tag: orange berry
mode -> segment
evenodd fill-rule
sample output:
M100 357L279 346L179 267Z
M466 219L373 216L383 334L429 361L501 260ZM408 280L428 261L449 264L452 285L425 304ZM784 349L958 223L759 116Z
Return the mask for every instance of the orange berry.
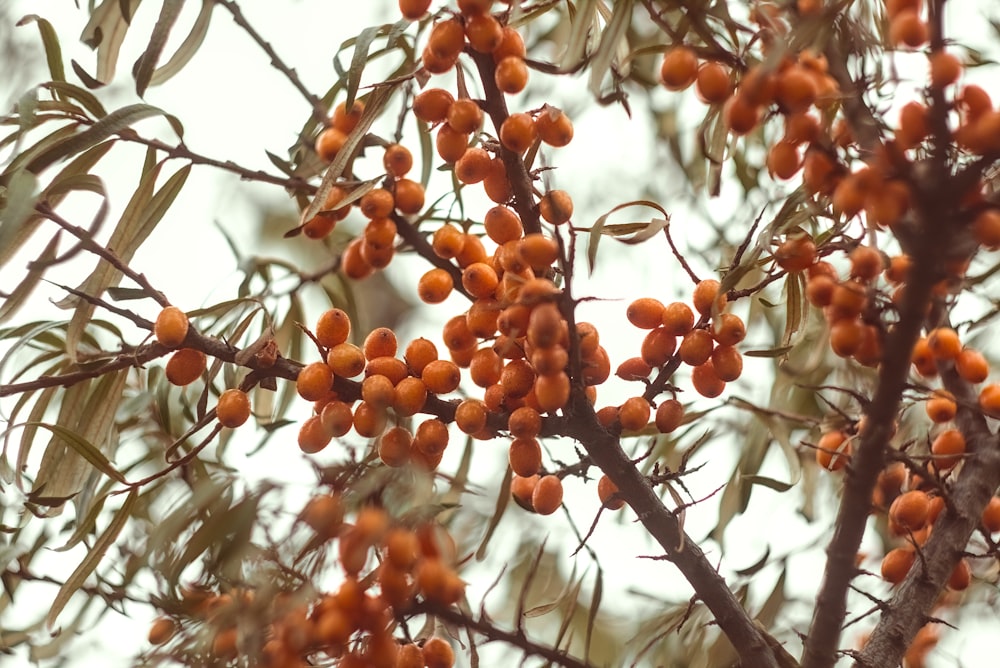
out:
M465 268L462 275L462 284L466 291L474 297L479 298L484 298L492 296L499 282L497 275L491 266L485 263L474 263Z
M625 504L624 500L615 496L619 491L618 487L613 483L607 475L602 475L598 483L598 494L603 506L611 510L620 510Z
M231 388L223 392L219 398L216 409L216 415L219 421L224 427L233 428L239 427L249 419L251 412L250 402L246 393L236 388Z
M376 374L367 377L362 381L361 392L362 399L373 406L379 408L387 408L393 405L395 398L395 385L386 375Z
M492 297L487 296L474 301L466 315L467 324L470 331L477 337L485 339L493 336L497 330L500 311L499 302Z
M363 239L359 237L349 243L342 256L342 270L347 277L356 280L360 280L369 276L374 272L374 268L362 255L362 251Z
M528 69L522 56L512 55L497 61L494 78L497 88L501 91L508 94L516 94L524 90L527 84L529 76Z
M696 77L696 92L702 101L709 104L718 104L726 101L732 93L733 87L728 69L724 66L716 62L706 62L699 68Z
M384 327L380 327L371 331L366 338L363 345L363 350L365 357L369 360L385 356L391 357L395 355L397 351L397 340L395 334L391 329Z
M300 370L296 382L296 390L301 397L308 401L316 401L326 396L332 388L334 373L325 362L315 362L307 365Z
M560 339L564 322L557 306L550 302L537 305L531 312L527 331L528 343L537 348L546 348L555 345Z
M507 117L501 125L499 134L502 145L509 150L518 154L522 154L535 142L537 135L533 118L528 113L514 113Z
M851 264L851 277L864 281L872 280L884 270L884 262L882 254L876 249L869 246L859 245L851 251L849 256Z
M465 150L464 154L455 164L454 172L457 179L461 182L467 184L474 184L483 181L489 173L492 159L488 152L482 148L478 147L473 147Z
M808 192L813 194L820 193L827 194L833 191L835 183L836 164L831 156L817 148L810 148L805 153L803 160L803 182Z
M783 109L790 113L797 113L802 112L809 108L817 99L819 92L815 76L799 64L793 64L778 75L775 92L775 99Z
M317 136L314 144L314 148L319 158L325 162L331 162L336 156L346 143L348 134L335 127L328 127L321 132Z
M503 42L503 28L497 19L488 13L466 16L465 27L465 33L470 46L475 50L482 53L491 53Z
M584 358L582 372L584 383L589 386L598 385L604 382L610 377L611 371L611 366L609 357L606 350L602 347L598 346L592 357Z
M977 242L990 250L995 250L1000 247L1000 210L994 209L986 209L978 214L973 220L972 231L973 236Z
M531 407L525 406L512 411L508 421L508 428L511 434L516 439L528 439L536 437L539 433L541 429L541 417L538 411Z
M916 556L915 551L911 546L896 548L887 553L883 559L881 566L881 573L883 578L891 584L896 585L903 581L915 562Z
M177 624L173 619L166 617L160 617L154 621L150 628L148 635L148 640L151 645L162 645L169 641L174 635L177 629Z
M398 178L393 185L394 191L394 201L396 209L401 213L405 215L410 215L418 213L422 210L425 202L425 191L423 186L418 182L405 178Z
M324 430L333 437L337 438L345 435L353 427L353 412L350 405L342 401L336 400L328 403L323 407L320 417Z
M984 509L981 517L982 523L988 533L995 533L1000 531L1000 498L993 496Z
M381 218L386 218L391 215L394 208L394 199L392 193L383 188L376 188L364 195L360 200L359 207L363 215L370 219Z
M464 268L475 262L488 262L489 258L481 239L476 234L464 233L463 237L462 250L454 257L458 263L459 267Z
M900 495L892 503L889 510L889 518L903 530L917 531L923 528L927 521L929 506L929 498L925 491L911 490Z
M535 127L539 138L545 143L554 147L562 147L568 145L574 136L574 130L572 122L562 110L546 104L535 120Z
M418 376L420 375L426 365L430 362L438 359L438 352L434 343L426 338L419 338L412 341L407 347L404 353L404 359L411 373Z
M842 431L837 430L824 433L817 444L815 455L816 461L821 467L830 471L837 471L842 469L849 461L851 454L851 447L850 442Z
M371 405L363 401L354 408L354 421L353 426L358 435L368 438L373 438L379 436L383 431L386 425L387 417L385 410Z
M640 350L640 354L643 360L652 367L658 367L666 364L676 349L676 337L664 327L660 326L650 330L644 339Z
M989 374L989 364L985 357L979 352L969 348L964 348L955 358L955 367L960 376L966 381L970 383L979 383L985 380Z
M954 418L957 412L957 406L954 400L949 393L939 390L934 393L934 395L925 402L925 409L928 416L933 422L938 423L948 422Z
M456 424L463 433L470 434L475 434L481 431L485 428L487 421L487 410L485 405L482 401L475 399L466 399L459 404L456 408L455 415L455 420Z
M479 387L486 388L499 382L503 366L503 359L490 347L485 347L475 351L469 365L470 378Z
M963 557L956 565L949 578L947 585L950 589L957 591L961 591L967 588L971 581L971 571L967 559Z
M154 324L154 335L160 345L171 349L179 347L187 336L189 328L189 322L185 313L175 306L167 306L161 310Z
M425 366L421 374L421 379L429 392L436 394L447 394L457 389L461 379L459 367L453 362L446 360L435 360Z
M821 308L828 306L832 303L833 295L837 285L836 280L826 275L816 275L807 279L806 290L806 296L809 302L814 306Z
M721 311L727 303L727 298L724 293L720 294L720 282L714 279L703 279L696 286L693 293L692 298L695 309L702 315L710 315L714 307Z
M713 334L716 341L719 345L724 345L733 346L740 342L745 338L746 332L746 327L741 318L733 314L727 313L722 313L716 320L713 326Z
M661 66L660 77L664 85L670 90L677 91L682 90L694 83L698 75L698 59L693 50L684 46L675 46L667 51Z
M495 62L499 63L506 58L512 56L522 58L526 57L526 49L523 39L518 31L513 27L508 25L503 28L503 38L500 44L492 53Z
M489 238L500 245L510 241L521 239L523 235L523 227L519 216L511 209L505 206L493 206L484 216L484 227ZM542 238L540 234L535 236Z
M683 406L677 400L672 399L661 402L656 411L655 416L655 424L658 430L662 433L670 433L678 428L683 420L684 414Z
M448 112L454 100L450 92L440 88L429 88L415 96L412 107L414 113L417 118L427 123L441 123L447 119Z
M955 330L947 327L941 327L931 330L928 334L927 339L927 343L931 353L936 359L947 360L954 359L958 357L962 350L962 346L959 336Z
M953 467L961 460L961 456L966 452L966 440L960 431L956 429L948 429L937 435L931 446L931 453L935 456L934 463L939 469L948 469Z
M934 355L932 354L927 338L921 337L916 343L911 354L911 361L919 374L925 377L932 377L937 375L937 369Z
M711 356L714 344L713 338L706 330L700 329L694 329L684 336L678 348L678 354L683 362L691 366L696 366L704 364Z
M365 355L359 347L345 342L332 347L327 356L327 364L336 376L352 378L363 372L366 364Z
M454 287L454 282L450 273L444 269L438 268L433 268L425 273L419 280L417 286L418 295L423 302L430 304L434 304L442 302L449 296Z
M760 108L751 103L744 95L738 94L730 97L723 108L723 117L727 127L736 135L745 135L754 129L760 121Z
M569 398L571 388L569 378L563 371L549 376L538 376L534 383L534 390L540 411L547 412L555 411L565 406Z
M539 202L539 212L543 219L552 224L558 225L569 221L573 213L573 203L569 194L562 190L552 190L545 194Z
M992 383L983 387L979 395L979 405L984 411L992 416L1000 415L1000 384L996 383Z
M820 135L820 130L819 123L815 117L805 112L798 112L800 113L785 115L785 130L783 141L792 144L794 147L804 143L812 143L819 139Z
M803 272L815 263L817 257L815 244L810 236L806 234L798 234L789 237L777 247L774 253L775 262L783 269L789 272Z
M365 108L364 103L360 100L355 100L352 104L350 111L346 107L346 101L340 103L335 107L331 117L331 125L345 133L351 133L359 123Z
M742 373L743 367L743 362L742 357L738 350L733 346L725 346L721 345L714 348L711 355L711 359L716 373L722 381L729 382L737 380Z
M794 144L785 141L781 141L774 144L768 153L767 161L767 165L769 173L778 178L786 180L791 178L802 168L802 161L797 148Z
M542 464L542 452L539 442L534 438L514 438L509 448L509 461L512 471L517 475L525 478L537 474Z
M320 416L314 415L303 422L298 433L298 444L303 453L312 454L322 451L330 442L333 437L327 432L322 423Z
M507 176L506 169L501 158L495 157L491 164L491 170L483 182L483 188L489 199L498 204L503 204L509 201L512 196L512 188L509 180Z
M167 363L165 369L167 380L174 385L184 386L196 381L207 368L207 359L206 354L196 349L182 348L173 353Z
M648 402L642 397L631 397L624 402L619 408L618 413L618 418L623 430L630 431L637 431L645 427L649 420L651 410Z
M691 378L692 384L698 393L707 398L714 398L720 396L725 389L726 383L719 376L714 367L712 360L705 361L705 363L695 367L692 371Z
M413 439L413 447L428 455L436 455L442 453L447 447L449 440L449 433L448 428L444 423L437 419L429 419L421 423L418 427Z
M380 436L378 447L378 454L383 463L390 467L400 467L409 462L413 437L407 429L397 426L388 430Z
M315 330L315 336L320 345L327 348L331 348L346 341L351 331L351 322L347 313L339 308L334 308L328 310L321 315L317 322Z
M477 132L481 127L483 120L483 112L479 105L474 101L468 98L461 98L453 102L448 109L447 118L447 122L450 127L458 133L467 134Z
M942 88L956 82L962 74L963 66L961 60L953 54L942 51L938 51L931 54L929 58L930 74L931 85L936 88Z
M438 154L445 162L452 163L457 162L464 154L468 148L469 140L468 134L455 131L450 125L444 124L439 127L436 137L435 144Z
M534 487L531 498L532 506L537 513L541 515L548 515L554 513L562 505L563 491L563 487L561 479L553 475L546 475L538 480Z
M663 312L662 321L663 326L672 334L676 336L683 336L692 330L695 320L692 310L686 304L679 302L673 302L665 307Z
M556 374L564 371L569 361L568 352L561 345L556 345L550 348L542 348L534 350L531 355L530 361L535 370L538 375L545 376Z
M455 660L454 652L449 643L445 640L439 637L434 637L427 640L423 646L422 651L424 663L428 668L452 668Z
M427 48L432 54L445 59L457 58L464 46L465 40L465 32L462 22L456 18L437 22L432 28L428 39Z
M525 235L520 241L518 245L521 254L525 261L536 271L543 271L552 265L558 258L558 244L554 239L548 238L538 233Z
M616 370L616 375L626 381L636 381L646 379L652 371L652 366L641 357L635 357L627 359L620 364Z
M903 45L915 48L925 43L929 37L929 31L927 26L915 11L911 9L902 11L890 21L889 32L889 39L891 43L897 46Z
M442 331L442 338L444 343L449 350L458 350L467 349L476 345L477 341L476 337L469 329L466 317L463 315L459 315L453 317L447 321Z
M399 381L395 387L395 393L392 406L398 416L403 417L414 415L422 410L426 401L427 389L423 381L419 378L408 376Z
M449 259L453 258L460 253L465 242L464 235L458 227L450 224L446 224L436 230L433 235L432 240L432 247L435 253L440 257L444 259Z
M634 300L628 307L626 311L626 315L629 321L635 326L642 329L648 329L652 330L662 324L664 305L656 299L645 297Z

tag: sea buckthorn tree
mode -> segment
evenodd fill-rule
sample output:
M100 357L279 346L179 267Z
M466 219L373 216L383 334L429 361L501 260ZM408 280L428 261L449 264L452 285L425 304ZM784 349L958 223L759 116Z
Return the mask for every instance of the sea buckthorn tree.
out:
M297 31L296 21L263 25L234 0L146 3L107 0L76 11L93 61L65 56L66 37L44 16L23 16L17 30L35 36L48 73L21 92L4 118L0 183L0 396L3 422L0 648L18 658L71 660L91 634L111 646L115 617L147 619L148 639L130 655L142 665L377 666L513 665L520 660L563 666L634 665L782 667L935 665L938 641L971 641L970 620L995 607L1000 516L1000 384L990 383L1000 211L996 185L1000 137L988 42L965 29L1000 21L995 6L933 0L791 0L690 3L650 0L402 0L377 4L382 21L351 36L327 20L324 41L301 40L297 53L278 52L268 32ZM254 68L273 70L293 92L281 101L300 115L286 148L249 143L260 166L202 152L190 128L213 132L273 94L254 79ZM248 105L200 89L202 117L178 118L169 107L172 78L207 66L252 88ZM230 220L212 228L203 201L218 177L269 210L257 232ZM223 18L270 61L233 63L211 38ZM206 261L230 266L236 281L205 281L195 248L219 242ZM313 91L293 64L304 59L331 61L328 83ZM116 61L128 39L144 44L130 72ZM177 235L181 217L204 219L204 235ZM143 266L167 255L173 273L159 279ZM618 165L604 156L612 145L628 141ZM627 183L635 164L646 164L642 184Z

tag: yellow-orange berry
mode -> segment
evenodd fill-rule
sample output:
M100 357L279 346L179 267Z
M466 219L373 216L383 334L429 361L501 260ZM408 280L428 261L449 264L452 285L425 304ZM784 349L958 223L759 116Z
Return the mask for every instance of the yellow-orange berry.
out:
M574 136L574 130L572 122L562 110L546 104L535 120L535 127L539 138L545 143L554 147L562 147L568 145Z
M148 635L148 640L151 645L162 645L169 641L174 635L177 629L177 624L173 619L166 617L161 617L156 619L150 628Z
M393 192L395 208L401 213L406 215L410 215L418 213L422 210L425 202L425 192L424 187L420 183L407 178L398 178L393 185Z
M938 423L948 422L954 418L957 412L957 406L954 399L949 393L939 390L934 393L934 395L925 402L925 409L928 416L933 422Z
M494 74L494 79L498 89L504 93L513 94L519 93L526 87L529 76L528 69L522 56L510 55L497 62Z
M216 415L219 421L224 427L233 428L239 427L249 419L251 412L250 402L246 393L236 388L232 388L225 391L220 395L216 409Z
M421 300L429 304L434 304L442 302L449 296L454 287L454 282L450 273L444 269L435 267L424 274L419 280L417 286L417 293Z
M323 408L320 417L322 423L325 431L333 437L340 437L346 434L353 426L353 412L350 404L338 400L327 403Z
M174 385L185 386L197 380L205 370L207 366L207 359L206 354L196 349L184 348L173 353L167 363L165 369L167 380Z
M552 190L545 194L539 202L539 212L543 219L552 224L558 225L569 221L573 213L573 202L571 197L566 191L560 190Z
M464 134L468 134L478 131L483 122L483 114L482 110L476 102L468 98L461 98L453 102L448 109L447 118L448 125L457 132Z
M985 357L979 352L969 348L964 348L955 358L955 363L956 369L961 377L966 381L972 383L979 383L985 380L989 374L989 364Z
M1000 415L1000 384L996 383L992 383L983 387L978 398L980 407L987 413L995 417Z
M661 66L660 75L661 81L669 90L678 91L686 88L696 81L698 73L698 60L696 54L689 48L685 46L676 46L667 51Z
M515 153L520 154L527 150L535 141L537 135L533 118L528 113L514 113L507 117L503 122L500 129L500 140L503 146Z
M662 433L670 433L677 429L683 421L684 411L682 404L678 401L674 399L662 401L657 408L655 416L655 424L658 430Z
M421 374L421 378L428 390L435 394L447 394L457 389L461 379L459 367L453 362L446 360L434 360L426 365Z
M347 378L353 378L364 371L366 363L364 352L357 346L345 342L331 348L327 356L327 364L335 375Z
M390 429L383 433L379 440L378 449L378 454L383 463L391 467L399 467L405 465L409 460L413 437L409 431L403 427L398 426Z
M314 454L324 449L331 442L332 436L326 431L319 415L314 415L303 422L298 433L298 445L303 452L309 454Z
M927 343L931 353L936 359L945 360L956 359L962 350L962 345L959 336L955 330L948 327L940 327L932 330L928 333L927 339Z
M414 113L417 118L427 123L441 123L447 119L448 111L454 100L450 92L440 88L429 88L418 94L414 99L412 107Z
M935 456L933 462L940 470L949 469L957 464L966 450L966 440L960 431L956 429L948 429L937 435L931 445L931 453Z
M296 390L301 397L308 401L316 401L326 396L332 387L334 377L334 373L328 364L323 362L315 362L307 365L301 369L296 381Z
M889 510L889 517L897 525L904 530L917 531L923 528L926 523L929 509L929 498L925 491L911 490L900 495L892 503Z
M598 483L598 494L603 506L611 510L620 510L625 504L624 500L615 496L619 491L618 487L613 483L607 475L602 475Z
M1000 531L1000 498L993 496L984 509L981 518L984 528L990 533L995 533Z
M703 279L696 285L692 296L692 300L695 308L701 315L709 315L712 311L714 306L721 310L725 307L727 300L725 293L720 293L720 282L714 279Z
M668 332L676 336L683 336L690 332L693 327L695 321L693 312L686 304L679 302L673 302L665 307L663 312L662 323Z
M541 515L548 515L554 513L562 505L563 493L563 485L561 479L553 475L546 475L538 480L534 487L531 498L532 506L537 513Z
M709 104L718 104L726 101L732 93L733 88L728 69L724 66L715 62L707 62L700 67L696 76L696 92L703 101Z
M380 327L371 331L364 341L363 350L365 357L369 360L384 356L390 357L395 355L397 351L397 340L395 334L391 329L384 327Z
M159 314L154 324L154 335L160 345L171 349L179 347L186 337L189 329L189 322L185 313L175 306L166 306Z
M698 393L707 398L715 398L722 394L725 388L726 383L719 376L714 367L712 360L709 360L693 369L691 375L692 384Z
M519 476L528 477L535 475L540 470L542 462L542 452L539 442L534 438L514 438L509 448L509 461L512 471Z
M824 433L817 444L815 455L816 461L821 467L830 471L837 471L842 469L849 461L852 451L851 446L846 434L838 429Z
M619 408L618 417L623 430L630 431L637 431L645 427L649 420L651 410L648 402L642 397L631 397L624 402Z
M424 663L428 668L452 668L455 660L454 652L449 643L440 637L434 637L427 640L422 648L422 652Z
M653 298L644 297L635 300L629 305L626 311L627 319L635 326L642 329L653 329L662 324L664 305L659 301Z
M475 50L482 53L491 53L503 42L503 29L498 20L488 13L466 16L465 27L465 33L470 46Z
M351 322L347 313L339 308L334 308L328 310L321 315L317 322L315 332L317 341L326 348L331 348L347 340L351 330Z
M916 557L915 550L909 546L894 549L887 553L883 559L880 570L883 578L892 585L898 584L903 581L915 562Z

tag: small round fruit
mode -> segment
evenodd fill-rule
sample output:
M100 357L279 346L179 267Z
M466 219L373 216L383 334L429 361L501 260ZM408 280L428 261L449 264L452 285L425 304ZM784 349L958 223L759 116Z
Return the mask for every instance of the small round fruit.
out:
M249 419L251 412L249 396L244 392L234 387L225 391L220 395L216 409L216 414L219 421L224 427L233 428L239 427Z
M915 550L911 547L907 546L894 549L887 553L883 559L881 566L881 573L883 578L891 584L896 585L903 581L915 562L916 556Z
M195 349L183 348L172 354L165 367L166 376L169 382L175 385L182 386L188 385L198 379L207 367L207 358L205 353Z
M985 380L989 374L989 364L985 357L979 352L973 349L965 348L959 353L955 359L955 367L961 377L966 381L970 383L979 383Z
M698 74L698 59L694 51L685 46L676 46L667 51L661 66L660 77L666 88L673 91L683 90L695 82Z
M545 194L539 202L539 212L543 219L552 224L558 225L569 221L573 213L573 202L571 197L566 191L560 190L552 190Z
M169 641L175 634L177 629L177 625L175 621L168 617L161 617L156 619L150 628L148 635L148 640L151 645L162 645Z
M554 475L546 475L538 480L532 493L531 500L535 512L541 515L548 515L554 513L562 505L563 493L563 485L561 479Z
M433 268L424 274L419 280L417 286L417 293L421 300L429 304L435 304L443 302L450 294L454 287L454 280L449 272L441 268Z
M619 492L619 488L610 479L607 475L602 475L598 483L598 494L602 505L610 510L618 510L625 506L625 500L615 496Z
M316 339L323 347L331 348L348 340L351 329L351 322L347 313L339 308L334 308L328 310L321 315L317 322L315 330Z
M158 342L165 347L172 349L179 347L186 337L189 329L189 322L185 313L175 306L167 306L159 314L154 324L154 335Z
M296 380L296 390L301 397L308 401L317 401L328 395L333 383L334 373L326 362L315 362L302 367Z
M497 63L494 75L494 79L498 89L506 94L515 94L521 92L527 85L529 73L523 57L515 56L509 56L504 58Z
M674 398L661 402L656 411L654 420L657 428L661 433L670 433L677 429L683 421L684 411L682 404Z
M912 490L902 494L894 500L889 509L889 517L897 525L904 530L917 531L923 528L927 521L929 506L929 498L925 491Z

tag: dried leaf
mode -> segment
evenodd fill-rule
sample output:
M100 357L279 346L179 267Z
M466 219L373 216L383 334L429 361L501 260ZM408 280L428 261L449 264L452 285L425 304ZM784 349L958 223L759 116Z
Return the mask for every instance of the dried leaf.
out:
M53 80L60 81L65 81L65 73L60 45L57 34L49 21L36 15L32 14L24 17L17 22L16 26L23 26L33 22L37 24L42 39L50 74Z
M174 25L183 7L184 0L163 0L160 9L160 13L154 26L146 48L134 65L133 74L136 84L136 92L138 96L142 97L151 81L154 71Z
M96 80L102 84L108 84L113 78L121 46L128 30L131 18L141 0L104 0L91 14L91 18L81 34L81 41L91 48L97 50L97 69ZM128 14L123 14L123 8Z

